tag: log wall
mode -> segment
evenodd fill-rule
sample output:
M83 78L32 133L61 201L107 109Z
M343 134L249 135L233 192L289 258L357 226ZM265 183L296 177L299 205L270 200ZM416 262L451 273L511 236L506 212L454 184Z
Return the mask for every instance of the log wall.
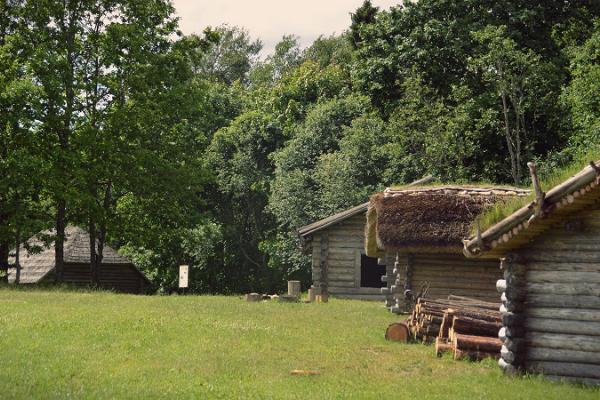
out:
M125 265L110 265L102 264L99 272L100 286L104 289L113 290L117 292L137 294L145 293L147 287L147 283L133 266ZM66 263L64 269L64 283L79 287L89 287L91 282L90 264L74 264ZM44 277L44 282L54 282L54 274L52 273Z
M359 214L315 234L312 239L312 273L313 285L317 287L325 285L331 295L336 297L366 300L384 300L380 288L360 288L361 272L360 258L364 251L364 232L366 219L364 214Z
M497 281L502 275L497 262L492 260L466 259L462 254L447 254L423 253L407 254L399 253L393 269L388 272L388 293L393 299L390 311L399 313L408 311L412 307L403 294L409 288L415 296L423 286L430 286L426 297L444 299L451 295L470 297L488 301L497 302L498 298L495 286ZM387 253L387 259L392 258L393 254Z
M520 369L532 372L541 372L553 379L575 380L593 384L600 384L600 210L591 210L562 222L511 257L512 264L505 261L506 267L505 279L497 284L504 292L503 296L505 316L503 320L510 335L505 346L511 360L504 360L503 366L507 372L515 372Z

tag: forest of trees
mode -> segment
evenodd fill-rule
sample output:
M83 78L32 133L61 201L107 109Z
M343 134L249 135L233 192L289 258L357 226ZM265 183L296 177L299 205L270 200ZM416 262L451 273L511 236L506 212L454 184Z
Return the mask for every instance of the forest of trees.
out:
M55 228L57 279L61 280L64 227L74 223L91 232L92 270L99 268L106 243L132 259L163 292L176 285L178 265L189 263L191 291L201 293L228 293L275 290L288 278L310 280L309 261L298 249L296 228L367 200L369 195L391 184L402 184L430 173L443 182L488 182L527 185L526 161L536 160L542 173L557 168L600 144L600 2L592 0L422 0L380 11L367 1L348 18L348 30L339 36L321 37L302 50L295 35L284 36L273 53L261 58L262 43L240 27L225 25L206 29L202 35L182 35L169 0L81 0L49 1L5 0L0 6L0 277L5 277L11 250L40 230Z

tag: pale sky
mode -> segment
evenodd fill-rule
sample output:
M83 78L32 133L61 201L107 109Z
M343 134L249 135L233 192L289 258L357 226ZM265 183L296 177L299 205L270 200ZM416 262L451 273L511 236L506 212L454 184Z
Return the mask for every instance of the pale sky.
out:
M186 34L202 32L206 26L217 26L225 23L246 28L250 33L253 39L261 39L264 45L263 53L270 53L284 34L294 34L300 37L300 45L304 48L322 34L327 36L334 33L339 34L350 26L350 12L354 11L362 4L363 0L173 0L177 13L180 18L180 28ZM386 9L393 5L399 4L402 0L372 0L373 4L381 9Z

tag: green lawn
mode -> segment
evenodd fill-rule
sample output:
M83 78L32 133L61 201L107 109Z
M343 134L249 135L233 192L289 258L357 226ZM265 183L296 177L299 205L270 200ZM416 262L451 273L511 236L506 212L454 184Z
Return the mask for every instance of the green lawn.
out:
M473 363L434 358L432 347L388 343L383 338L385 327L396 318L384 310L379 303L333 300L326 304L246 303L234 297L144 297L97 293L80 293L61 291L19 291L0 288L0 399L61 398L195 398L266 398L329 399L333 398L440 399L454 398L467 399L600 399L600 390L565 384L550 383L536 377L510 379L502 376L494 362ZM319 376L291 376L292 369L308 369L321 371Z

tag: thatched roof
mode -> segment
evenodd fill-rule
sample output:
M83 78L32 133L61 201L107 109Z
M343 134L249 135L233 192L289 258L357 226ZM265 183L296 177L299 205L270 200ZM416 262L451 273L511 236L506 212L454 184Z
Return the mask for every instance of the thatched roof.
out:
M600 205L600 166L600 160L584 168L580 172L548 191L539 203L536 199L481 233L464 240L464 254L469 257L481 256L489 258L496 258L501 257L511 250L527 244L537 237L568 216L590 207Z
M366 239L365 247L368 255L375 256L383 250L414 251L453 253L460 253L462 249L462 239L468 235L473 222L486 208L503 199L510 197L527 195L529 191L516 188L498 187L438 186L409 189L388 189L371 197L367 216Z
M23 244L20 249L20 257L21 273L20 282L24 284L38 282L55 269L55 262L54 241L50 240L55 233L54 229L41 232L28 240L27 245L32 251L28 251ZM64 258L65 264L90 264L90 241L89 233L81 228L74 226L69 226L65 229ZM102 264L109 265L119 265L135 267L131 261L120 255L113 249L105 244L103 255ZM15 275L15 269L9 269L9 281L14 283ZM11 255L10 264L14 263L14 254ZM138 270L138 271L147 281L147 278Z

